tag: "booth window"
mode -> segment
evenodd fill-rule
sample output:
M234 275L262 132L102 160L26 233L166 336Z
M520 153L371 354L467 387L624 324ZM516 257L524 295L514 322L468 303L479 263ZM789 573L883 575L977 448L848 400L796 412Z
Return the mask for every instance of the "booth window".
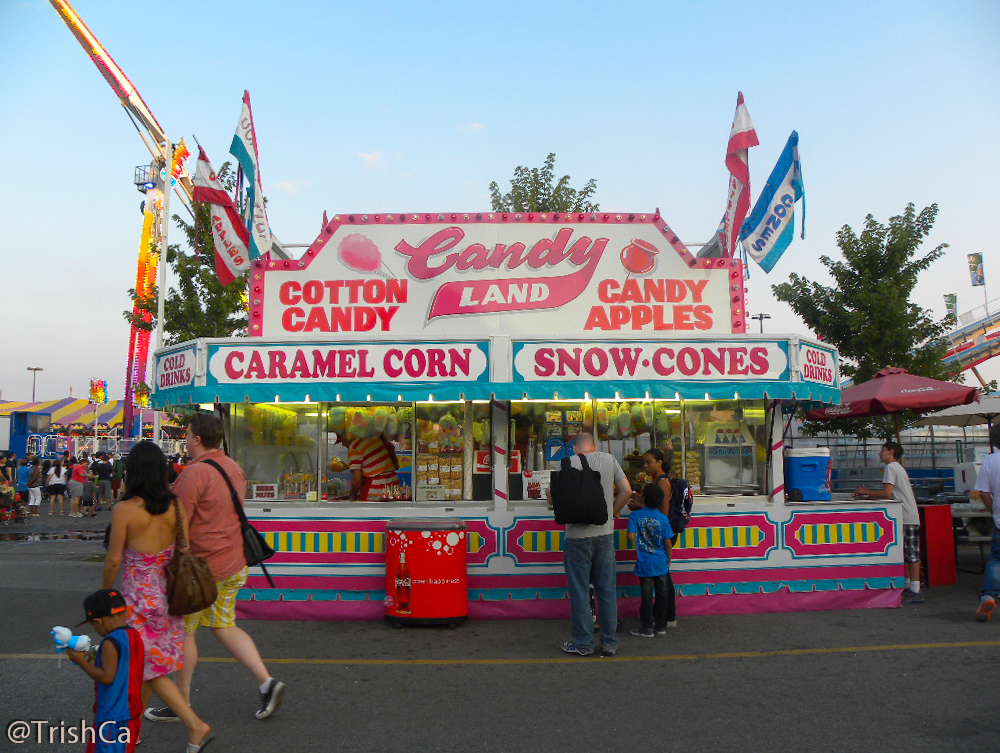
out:
M684 403L685 435L684 467L686 477L695 493L715 495L755 495L765 493L767 437L765 427L765 407L763 401L730 401L692 401Z
M263 404L244 403L235 405L231 415L231 453L234 459L244 470L247 482L246 499L265 501L290 500L315 501L317 497L317 460L319 409L318 404Z
M366 479L359 498L360 502L381 501L407 504L413 501L413 437L414 409L412 403L359 404L339 403L327 407L322 464L324 471L322 498L330 502L349 501L351 490L351 463L354 458L367 470L372 467L381 472L376 480ZM365 455L376 455L375 462L362 462ZM398 466L393 473L392 465Z
M461 500L492 501L492 479L489 461L491 441L490 407L488 402L457 401L453 402L421 402L416 404L415 499L419 502L452 502Z
M766 438L763 401L597 400L578 401L512 401L510 499L529 500L543 498L553 470L558 471L563 456L572 453L571 439L580 431L592 432L601 451L608 452L618 459L635 489L650 480L644 472L643 453L652 448L661 449L669 476L688 479L695 494L726 495L755 495L764 493Z

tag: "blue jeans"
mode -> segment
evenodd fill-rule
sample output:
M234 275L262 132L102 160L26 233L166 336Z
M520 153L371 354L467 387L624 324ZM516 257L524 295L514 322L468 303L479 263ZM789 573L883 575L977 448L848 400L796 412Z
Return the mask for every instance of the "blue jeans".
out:
M1000 599L1000 528L994 531L992 540L990 556L985 568L984 579L982 584L981 593L984 596L988 595L996 599Z
M617 618L615 550L613 534L592 537L564 539L564 561L572 619L572 640L577 647L585 650L594 648L593 634L594 623L589 600L589 585L593 583L597 602L602 643L605 648L614 648L619 644L616 634Z

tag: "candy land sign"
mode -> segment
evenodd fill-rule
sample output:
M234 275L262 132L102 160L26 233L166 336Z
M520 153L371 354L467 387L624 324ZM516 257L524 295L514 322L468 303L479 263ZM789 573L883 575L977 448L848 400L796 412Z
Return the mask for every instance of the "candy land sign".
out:
M300 260L268 261L259 258L251 268L249 336L301 340L511 336L537 335L607 337L662 336L745 333L742 263L732 259L696 259L661 218L654 214L583 214L483 213L479 214L339 215L328 222Z

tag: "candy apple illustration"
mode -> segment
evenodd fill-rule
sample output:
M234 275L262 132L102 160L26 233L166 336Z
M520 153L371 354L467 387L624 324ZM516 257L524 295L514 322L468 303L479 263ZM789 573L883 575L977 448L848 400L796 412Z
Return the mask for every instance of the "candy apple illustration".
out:
M639 239L633 239L629 245L622 250L620 258L624 268L630 273L640 275L649 273L654 269L656 262L656 257L659 253L658 249L649 242Z

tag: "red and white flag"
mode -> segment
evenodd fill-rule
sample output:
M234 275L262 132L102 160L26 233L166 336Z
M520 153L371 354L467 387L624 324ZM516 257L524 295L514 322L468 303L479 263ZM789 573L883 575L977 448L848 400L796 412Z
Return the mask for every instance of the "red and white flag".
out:
M249 233L232 199L222 185L211 166L203 149L199 145L199 153L193 193L193 200L209 204L215 252L214 257L217 275L223 285L227 286L250 268L250 260L248 250Z
M727 206L724 220L723 241L723 254L729 257L733 256L741 227L750 207L750 181L748 161L748 149L759 144L754 127L744 102L743 94L739 91L736 110L729 139L725 161L726 166L730 173Z

